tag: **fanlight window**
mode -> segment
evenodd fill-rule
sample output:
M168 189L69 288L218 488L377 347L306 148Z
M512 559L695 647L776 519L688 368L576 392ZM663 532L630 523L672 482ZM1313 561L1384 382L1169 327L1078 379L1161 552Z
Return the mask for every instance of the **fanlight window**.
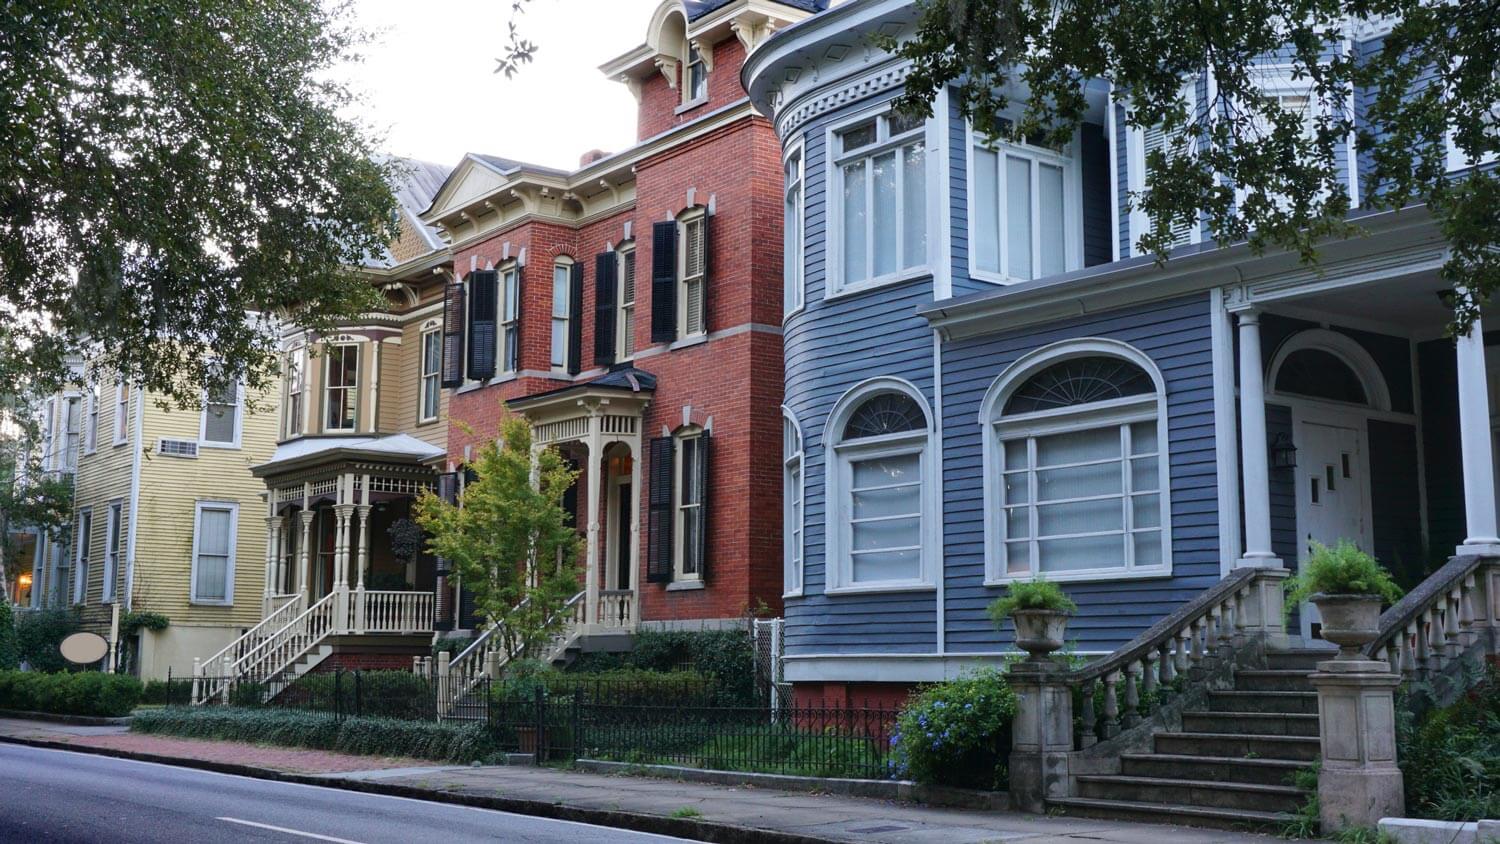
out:
M1336 355L1322 349L1305 348L1290 353L1281 364L1276 377L1275 388L1276 392L1356 404L1369 404L1369 399L1362 380L1347 363Z
M1070 359L1049 367L1031 378L1010 397L1004 409L1005 416L1030 413L1153 393L1155 387L1149 375L1139 367L1125 360L1103 356L1091 356Z
M852 440L922 430L925 426L925 415L920 407L907 395L896 393L888 393L875 396L864 403L852 414L843 431L843 440Z

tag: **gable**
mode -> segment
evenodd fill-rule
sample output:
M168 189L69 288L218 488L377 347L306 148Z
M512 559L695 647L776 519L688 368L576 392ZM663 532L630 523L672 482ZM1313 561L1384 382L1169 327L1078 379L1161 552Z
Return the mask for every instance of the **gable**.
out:
M471 158L466 158L456 169L434 198L432 206L421 216L428 219L438 219L473 202L477 198L493 191L506 182L506 178L492 168L478 164Z

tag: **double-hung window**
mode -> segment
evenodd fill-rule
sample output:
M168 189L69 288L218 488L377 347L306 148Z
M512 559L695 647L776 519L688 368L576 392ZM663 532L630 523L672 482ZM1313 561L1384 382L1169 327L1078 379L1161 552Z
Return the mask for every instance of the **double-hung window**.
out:
M554 273L552 287L551 340L550 364L553 369L567 369L569 364L568 360L571 311L571 283L572 261L559 259L554 265Z
M325 431L351 431L356 430L358 394L359 345L344 344L329 347L327 351L327 361L325 381Z
M113 502L108 506L107 525L102 591L102 601L110 602L115 599L123 542L123 502Z
M520 267L516 264L512 264L501 271L501 305L500 340L502 352L502 372L513 372L517 370L519 358L519 343Z
M678 324L680 328L680 337L686 338L706 334L706 312L705 289L708 254L707 250L705 217L702 211L694 211L682 219L681 224L678 306Z
M81 396L70 396L65 399L64 414L64 427L63 452L61 462L61 467L70 471L76 468L81 439L82 427L82 404L83 400Z
M676 544L675 580L701 580L703 572L702 559L705 539L705 491L707 451L701 431L695 430L678 435L676 447L676 470L677 478L675 508L676 534L680 539Z
M86 395L87 405L87 417L84 430L84 454L91 454L96 451L98 439L100 419L100 396L98 384L91 384Z
M421 333L419 403L419 422L430 422L438 419L441 391L442 341L440 329L433 329Z
M686 50L687 60L683 73L683 104L695 103L708 98L707 84L708 70L703 56L698 48L690 44Z
M113 445L123 445L128 439L129 403L130 392L127 385L122 381L116 384L113 435Z
M1279 108L1280 112L1292 119L1302 142L1312 145L1316 140L1318 118L1323 109L1309 80L1293 78L1284 74L1278 77L1274 75L1260 84L1260 93L1263 107ZM1264 115L1254 114L1248 131L1250 143L1271 143L1277 128ZM1291 198L1282 193L1272 192L1267 197L1269 203L1290 210ZM1248 196L1248 190L1236 187L1236 204L1242 207Z
M200 429L200 442L207 447L233 448L239 446L241 429L240 389L238 384L231 383L206 393Z
M304 370L302 360L302 350L298 349L287 354L285 361L286 400L284 429L287 437L295 437L303 434L305 393Z
M1154 222L1141 207L1143 197L1150 189L1149 159L1155 151L1170 158L1183 154L1192 155L1196 153L1197 138L1191 133L1196 132L1200 112L1195 79L1188 79L1178 93L1186 107L1189 119L1185 138L1183 129L1179 127L1168 130L1160 124L1144 127L1129 127L1127 131L1127 187L1131 196L1129 219L1129 247L1133 255L1144 255L1139 246L1140 240L1153 229ZM1172 247L1199 242L1201 238L1201 227L1174 218L1171 222ZM1121 114L1128 113L1129 109L1122 105Z
M620 249L616 266L619 280L616 286L618 312L616 338L617 348L616 360L626 360L633 356L635 349L636 255L633 245Z
M970 244L974 276L992 281L1023 281L1076 269L1081 263L1081 248L1078 173L1073 159L1068 154L1019 143L990 144L977 135L971 138L970 180L971 220Z
M803 454L801 435L796 420L788 414L784 414L783 452L784 564L784 592L786 596L800 595L803 587L803 535L804 531Z
M233 600L234 557L235 537L238 505L232 502L199 502L197 508L192 567L192 600L197 603L228 604Z
M798 146L787 157L784 168L784 314L790 314L801 308L804 302L803 209L803 179L804 173L803 150Z
M831 276L830 293L895 279L927 264L928 233L925 123L888 112L833 131L830 138L836 212L831 226L837 239L836 257L839 269Z
M72 599L75 604L82 604L86 598L89 565L91 550L92 528L92 509L81 509L78 513L77 541L75 561Z

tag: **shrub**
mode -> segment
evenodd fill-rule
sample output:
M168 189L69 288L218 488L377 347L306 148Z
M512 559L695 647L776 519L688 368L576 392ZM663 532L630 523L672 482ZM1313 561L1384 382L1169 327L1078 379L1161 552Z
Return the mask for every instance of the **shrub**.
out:
M413 721L378 718L348 718L340 720L331 715L309 711L268 708L202 707L198 708L178 707L141 712L132 720L132 732L310 748L365 755L402 756L461 763L486 760L497 751L485 724L474 723Z
M747 628L707 631L642 631L637 634L634 648L624 659L626 667L662 672L690 669L713 680L713 700L720 705L750 705L757 701L754 641Z
M1485 678L1470 693L1450 707L1429 711L1420 719L1403 718L1398 735L1398 759L1404 775L1408 813L1413 817L1455 821L1468 821L1500 817L1500 669L1491 665Z
M301 677L273 703L294 706L309 706L336 710L351 715L405 719L420 719L432 717L434 694L430 681L410 671L394 670L372 670L374 671L345 672L339 677L330 672L317 672Z
M2 671L0 675L0 708L16 710L96 716L127 716L140 701L143 689L141 682L132 676L94 672L44 673L40 672Z
M1067 612L1076 611L1077 605L1056 584L1040 579L1030 581L1016 581L1008 584L1006 596L997 599L988 606L987 613L997 626L1007 619L1017 610L1047 610Z
M32 670L42 672L58 672L70 670L73 666L61 656L59 646L63 638L81 628L77 614L68 610L48 609L24 614L16 620L15 627L20 659L29 665Z
M1349 540L1341 540L1332 548L1313 541L1311 555L1301 566L1300 574L1287 581L1288 598L1286 604L1289 609L1302 603L1315 594L1322 593L1333 595L1377 595L1390 604L1400 599L1402 592L1386 570L1371 556L1361 551Z
M898 762L911 778L919 782L983 789L1005 788L1011 724L1015 714L1016 699L1001 670L990 668L970 673L958 679L926 687L910 700L898 719L897 731L891 740Z
M719 696L715 680L698 672L682 670L659 672L635 668L621 668L595 673L564 672L547 669L512 668L502 682L492 686L492 700L512 701L532 700L538 687L548 696L568 696L580 691L588 701L609 706L704 706L719 703Z
M7 671L16 669L19 664L19 651L12 607L4 598L0 598L0 671Z

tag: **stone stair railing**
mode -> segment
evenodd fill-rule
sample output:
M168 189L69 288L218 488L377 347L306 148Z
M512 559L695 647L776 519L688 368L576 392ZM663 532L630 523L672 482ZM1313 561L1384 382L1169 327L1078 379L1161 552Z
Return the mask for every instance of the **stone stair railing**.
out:
M273 631L263 635L236 657L234 644L218 653L218 662L195 660L192 700L196 706L227 695L234 682L243 678L268 680L277 676L337 630L337 593L331 593ZM258 628L277 619L284 608L261 623Z
M418 657L417 672L436 676L438 687L438 713L441 718L451 710L484 680L497 678L502 668L518 655L518 648L508 645L503 624L497 623L485 631L456 656L450 659L446 653L439 653L435 666L429 666ZM553 658L570 643L584 620L586 591L579 591L566 602L554 617L566 618L545 649L544 658Z
M1452 665L1478 649L1491 654L1500 649L1500 566L1500 559L1457 555L1381 615L1377 638L1363 650L1372 659L1385 661L1403 681L1435 679Z

